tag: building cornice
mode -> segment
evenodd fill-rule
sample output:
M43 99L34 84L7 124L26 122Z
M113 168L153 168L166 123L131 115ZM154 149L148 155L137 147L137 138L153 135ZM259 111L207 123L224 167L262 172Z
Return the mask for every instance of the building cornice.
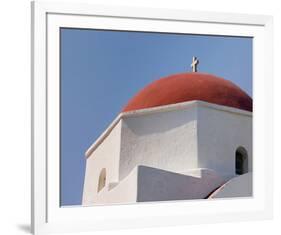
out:
M195 107L202 107L209 108L225 112L227 112L244 116L247 116L252 117L252 112L247 111L231 107L220 105L215 104L202 101L194 100L196 101L191 101L173 104L156 107L149 108L120 113L98 138L87 150L85 154L86 158L90 157L90 156L104 140L111 132L121 119L132 117L144 116L145 115L158 113L165 112L169 112L179 110L189 109Z

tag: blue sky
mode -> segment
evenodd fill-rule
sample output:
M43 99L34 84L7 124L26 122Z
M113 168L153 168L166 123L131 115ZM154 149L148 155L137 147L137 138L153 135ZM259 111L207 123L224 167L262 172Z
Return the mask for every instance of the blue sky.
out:
M225 37L197 35L152 33L72 29L62 28L61 33L61 158L61 205L81 205L85 166L85 150L91 145L118 114L122 108L135 93L152 81L171 74L191 71L190 65L193 55L199 59L198 71L213 74L234 82L252 97L252 39L239 37Z

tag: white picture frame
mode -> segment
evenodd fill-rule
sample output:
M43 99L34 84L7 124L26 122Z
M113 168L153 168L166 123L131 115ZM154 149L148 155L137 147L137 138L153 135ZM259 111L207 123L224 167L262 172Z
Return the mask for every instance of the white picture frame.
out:
M43 234L55 232L72 232L108 229L145 227L150 226L163 226L218 222L265 219L272 218L273 210L273 116L273 69L272 16L202 12L181 10L152 9L124 7L109 7L97 5L70 3L52 3L32 2L32 9L32 209L32 233L37 234ZM227 200L201 201L203 200L143 204L104 206L60 208L59 203L59 162L57 158L59 147L59 54L59 27L69 27L119 29L170 32L178 32L200 34L246 36L253 36L253 73L254 119L253 130L254 143L253 147L254 163L254 194L253 198L243 198Z

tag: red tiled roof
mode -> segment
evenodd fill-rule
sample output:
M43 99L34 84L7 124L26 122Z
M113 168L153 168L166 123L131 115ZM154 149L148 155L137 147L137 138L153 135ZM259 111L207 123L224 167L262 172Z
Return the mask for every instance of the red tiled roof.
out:
M185 73L173 75L156 80L138 92L127 104L122 111L124 112L159 106L189 101L198 100L221 105L227 106L249 111L252 111L252 98L240 88L230 81L209 74L193 72L194 73Z

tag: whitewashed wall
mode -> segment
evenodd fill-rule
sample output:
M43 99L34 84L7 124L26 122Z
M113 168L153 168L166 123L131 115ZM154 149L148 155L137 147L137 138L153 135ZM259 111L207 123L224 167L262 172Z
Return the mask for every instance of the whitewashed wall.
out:
M125 197L129 203L136 200L136 192L140 186L135 179L136 177L129 176L138 165L152 167L172 172L185 174L192 169L207 168L215 171L226 180L235 176L235 153L237 148L241 146L248 151L249 171L252 171L252 114L249 112L199 101L194 101L163 107L133 112L122 115L113 122L113 128L109 127L105 132L99 143L92 145L93 150L87 160L84 188L83 203L85 205L104 202L124 202ZM104 167L106 170L106 185L104 189L97 194L99 175ZM130 188L129 192L126 187Z
M175 200L196 199L201 199L205 198L214 190L225 183L223 179L213 171L208 169L197 169L196 171L186 172L182 174L166 171L161 169L138 165L132 169L132 171L122 180L115 186L108 185L101 190L95 197L94 204L97 205L122 203L124 204L140 202ZM192 176L188 173L199 175L197 176ZM83 205L91 205L89 203Z
M180 172L186 171L187 168L197 168L197 153L196 106L193 105L187 109L183 110L180 109L171 111L152 113L145 115L133 117L126 117L123 119L120 157L120 180L124 177L137 165L144 165L158 168L169 171Z
M248 153L248 163L249 171L252 171L252 113L232 108L222 109L213 108L221 106L212 105L214 106L198 106L198 164L200 168L210 168L225 176L235 176L235 155L236 149L240 146L244 147Z
M86 166L84 185L83 198L83 205L93 204L97 196L98 182L100 173L103 168L107 169L106 170L106 188L108 185L108 183L114 182L118 182L119 174L119 165L120 145L121 129L122 123L121 119L111 132L95 150L91 154L87 159Z
M252 176L252 172L234 177L221 187L213 193L210 197L211 198L222 198L245 197L249 197L253 196L252 192L253 187L252 183L253 181Z
M224 180L218 175L214 171L207 169L202 169L198 170L201 172L200 177L190 176L187 171L186 174L180 174L159 169L143 166L139 166L138 183L138 195L137 200L138 202L153 201L181 200L198 199L203 199L207 197L214 190L223 184Z
M97 204L120 203L133 203L137 202L138 184L139 167L137 165L122 181L118 182L118 183L115 187L111 185L108 185L105 187L95 196L94 201L97 206Z

